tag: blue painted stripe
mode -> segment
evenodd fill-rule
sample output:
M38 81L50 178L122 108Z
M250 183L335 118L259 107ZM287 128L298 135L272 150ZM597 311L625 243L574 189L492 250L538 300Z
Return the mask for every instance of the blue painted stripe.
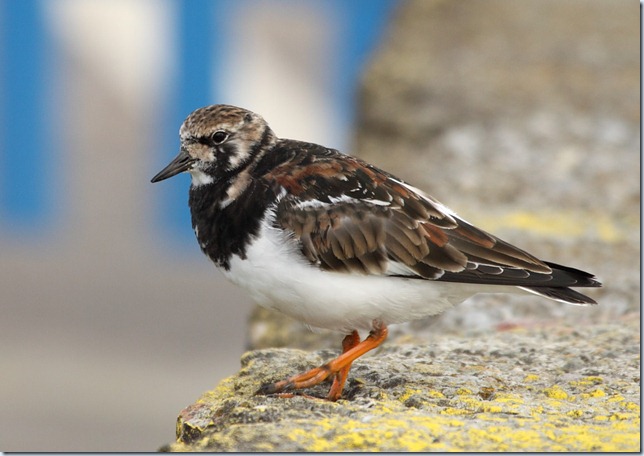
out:
M53 202L52 192L47 190L54 176L50 175L53 145L48 134L51 122L47 115L50 71L47 62L47 40L41 1L35 0L14 0L0 2L0 193L0 210L2 226L12 231L20 231L45 228L47 223L51 221Z
M336 88L336 95L341 97L341 104L347 108L341 113L350 126L353 122L357 102L358 90L361 77L370 58L385 37L386 28L400 2L396 0L335 0L337 8L341 11L345 18L344 25L346 36L343 42L343 49L339 56L339 68L342 68L342 72L339 76L339 82Z

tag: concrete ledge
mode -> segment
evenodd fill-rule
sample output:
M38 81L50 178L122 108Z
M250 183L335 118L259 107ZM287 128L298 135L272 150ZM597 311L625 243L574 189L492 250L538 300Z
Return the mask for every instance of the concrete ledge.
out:
M288 399L253 395L262 383L277 380L319 364L337 353L329 349L310 353L289 349L271 349L251 351L243 355L240 373L226 379L180 413L177 424L177 442L162 449L169 451L558 451L640 451L639 367L639 322L633 319L617 323L576 328L562 327L518 328L468 337L444 335L423 343L387 345L373 356L367 356L355 362L343 399L335 403L302 397ZM307 391L312 395L325 396L328 384Z

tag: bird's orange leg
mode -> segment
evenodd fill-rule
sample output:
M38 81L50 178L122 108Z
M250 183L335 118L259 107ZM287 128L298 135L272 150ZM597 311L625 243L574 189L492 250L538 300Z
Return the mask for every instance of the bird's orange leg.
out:
M262 386L256 394L271 394L287 392L298 389L308 388L317 385L333 375L334 381L327 399L333 401L339 399L351 365L356 359L381 345L388 335L388 330L382 322L376 320L369 335L364 341L360 342L356 330L343 339L343 353L336 358L320 366L282 381Z
M333 401L339 399L341 394L349 372L351 364L349 364L335 374L332 386L329 392L327 399ZM355 329L351 334L347 335L343 340L342 344L343 354L355 347L360 343L360 337L357 331Z

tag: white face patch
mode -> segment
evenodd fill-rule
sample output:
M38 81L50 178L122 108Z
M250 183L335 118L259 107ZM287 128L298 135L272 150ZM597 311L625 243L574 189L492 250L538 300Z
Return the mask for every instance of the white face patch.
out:
M190 172L192 179L192 186L196 186L195 187L203 185L212 184L214 181L213 177L205 173L201 170L197 168L194 168L188 171Z
M233 170L237 168L249 157L250 153L248 146L248 144L243 141L232 140L228 142L233 145L235 149L235 153L229 157L229 161L228 170Z

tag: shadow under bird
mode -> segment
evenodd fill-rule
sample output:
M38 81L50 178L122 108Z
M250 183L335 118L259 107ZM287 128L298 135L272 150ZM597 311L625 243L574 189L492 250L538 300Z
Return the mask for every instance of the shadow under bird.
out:
M316 144L278 138L261 116L242 108L226 105L213 105L198 109L189 115L180 128L180 151L176 158L151 180L155 183L186 171L191 174L189 201L193 226L200 248L231 281L247 290L257 303L292 317L310 326L343 332L342 355L318 367L275 383L264 385L257 393L290 396L294 390L311 387L327 380L332 381L327 400L339 400L353 361L381 344L387 338L387 326L437 314L477 293L528 291L552 300L579 305L596 304L594 300L572 289L576 287L598 287L602 284L590 273L542 260L466 222L434 198L394 176L359 159ZM358 330L370 331L362 342Z

